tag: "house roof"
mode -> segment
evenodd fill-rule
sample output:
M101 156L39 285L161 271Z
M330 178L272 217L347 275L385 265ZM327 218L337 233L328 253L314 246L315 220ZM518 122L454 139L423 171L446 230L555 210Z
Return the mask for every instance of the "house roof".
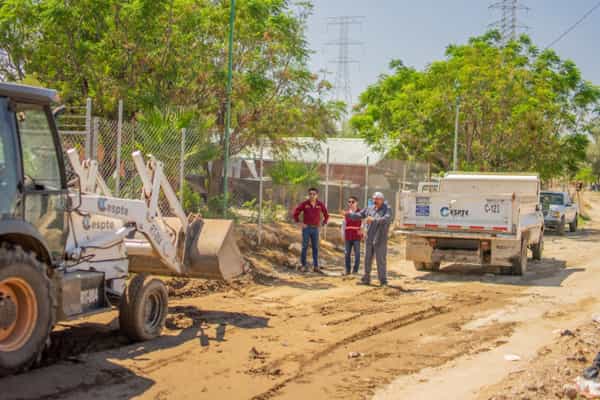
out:
M329 149L329 164L346 165L365 165L368 157L369 165L378 164L386 155L382 152L376 151L369 146L363 139L355 138L329 138L324 141L318 141L312 138L305 137L289 138L289 140L298 145L294 148L293 144L289 155L289 159L309 163L325 163L327 158L327 149ZM239 158L250 159L259 159L259 149L253 148L246 150L239 154ZM265 145L263 156L264 161L273 161L276 159L269 145Z

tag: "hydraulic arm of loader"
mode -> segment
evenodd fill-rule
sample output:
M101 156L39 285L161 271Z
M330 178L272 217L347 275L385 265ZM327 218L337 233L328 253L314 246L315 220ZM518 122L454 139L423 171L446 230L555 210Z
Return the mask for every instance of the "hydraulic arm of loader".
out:
M107 278L123 276L109 262L124 256L127 260L127 268L129 272L184 276L209 279L232 279L244 272L244 262L236 243L232 221L215 219L202 219L198 216L186 216L173 189L163 173L163 164L151 156L146 165L139 151L131 154L143 186L140 200L126 199L112 197L106 184L98 172L97 162L93 160L80 161L77 152L71 148L67 153L74 170L79 175L82 189L77 218L81 219L80 214L96 220L86 231L75 232L84 224L77 224L72 235L73 245L70 252L74 254L73 259L83 259L94 256L94 270L102 266ZM167 201L173 217L162 216L158 202L161 191ZM73 204L79 204L76 195L72 194ZM98 217L107 217L107 221L98 221ZM78 269L84 269L82 263L78 263ZM136 231L143 235L135 235Z
M161 188L172 211L179 221L182 227L187 227L187 218L172 188L163 174L163 164L152 156L146 167L141 152L137 151L132 154L135 165L143 184L142 198L138 200L111 197L108 189L102 178L97 174L97 163L92 160L84 160L80 165L78 154L74 149L70 149L67 153L74 170L80 176L81 184L80 205L76 208L80 213L103 216L123 221L125 225L116 232L116 237L107 233L105 241L123 240L126 235L133 231L141 232L147 240L164 265L176 274L182 274L183 248L180 244L182 237L181 232L170 232L162 219L158 205ZM94 243L94 248L109 245L111 243Z

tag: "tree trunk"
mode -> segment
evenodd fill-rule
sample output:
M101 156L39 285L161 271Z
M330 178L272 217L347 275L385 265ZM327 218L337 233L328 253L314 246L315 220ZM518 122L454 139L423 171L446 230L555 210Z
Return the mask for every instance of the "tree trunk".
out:
M223 170L224 166L223 160L212 160L212 167L209 175L208 190L208 197L211 198L218 196L222 194L223 182Z

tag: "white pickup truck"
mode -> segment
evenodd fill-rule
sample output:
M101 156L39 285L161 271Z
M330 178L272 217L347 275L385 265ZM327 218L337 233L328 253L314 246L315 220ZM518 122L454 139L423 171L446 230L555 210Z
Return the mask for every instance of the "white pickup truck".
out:
M442 262L452 262L499 266L503 272L521 275L527 270L527 249L531 248L534 259L541 259L543 247L544 218L539 204L540 192L540 182L538 176L532 175L473 174L449 173L440 182L439 191L430 193L408 192L402 194L399 213L400 233L406 236L406 259L413 261L418 270L438 271Z

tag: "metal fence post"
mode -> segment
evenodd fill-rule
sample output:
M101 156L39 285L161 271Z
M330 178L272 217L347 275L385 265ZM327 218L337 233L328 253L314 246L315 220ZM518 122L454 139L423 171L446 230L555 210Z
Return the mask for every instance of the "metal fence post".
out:
M91 158L91 148L92 144L91 142L92 138L91 134L92 124L92 99L87 97L86 102L85 128L86 139L85 144L85 152L84 156L87 160Z
M115 188L115 196L119 198L120 190L120 184L121 162L122 133L123 113L123 101L119 99L118 106L117 136L116 157L116 165Z
M184 182L185 154L186 131L186 128L181 128L181 140L180 159L179 184L180 198L180 202L183 207L183 194Z
M364 200L364 207L367 207L368 205L368 192L369 168L369 156L367 156L366 159L365 178Z
M92 159L97 160L98 158L98 147L99 125L99 118L97 117L93 117L93 127L91 137L91 143L92 141L91 149L91 153L89 158Z
M262 234L263 212L263 188L264 166L264 141L261 137L260 143L259 160L260 173L259 171L259 188L258 211L258 219L257 223L258 231L257 242L260 247L262 240Z
M326 173L325 180L325 207L328 208L329 206L329 201L328 203L329 195L329 185L330 163L330 149L329 146L326 150L326 168L325 175ZM327 227L325 226L323 230L323 237L326 241L327 237Z

